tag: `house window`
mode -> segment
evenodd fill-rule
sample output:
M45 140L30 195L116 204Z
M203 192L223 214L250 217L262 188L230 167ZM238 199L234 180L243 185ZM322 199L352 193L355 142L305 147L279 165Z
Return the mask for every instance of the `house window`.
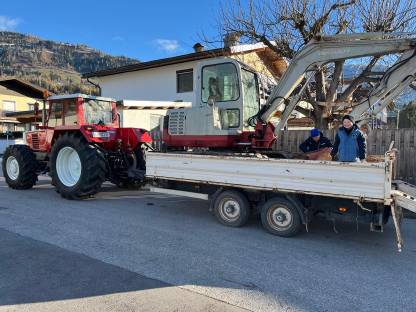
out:
M16 102L12 101L3 100L2 102L3 106L2 104L3 108L2 106L4 112L14 112L15 110L15 103Z
M186 69L188 70L184 70L178 71L176 72L177 82L177 93L192 92L193 90L193 69Z
M35 104L33 103L27 103L28 107L29 112L30 111L34 111L35 107Z

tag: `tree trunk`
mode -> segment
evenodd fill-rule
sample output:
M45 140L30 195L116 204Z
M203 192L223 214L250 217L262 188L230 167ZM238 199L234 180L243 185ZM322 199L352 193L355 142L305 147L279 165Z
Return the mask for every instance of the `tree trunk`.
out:
M315 127L321 130L325 130L328 129L328 118L324 117L324 109L318 105L314 105L313 120L314 118Z

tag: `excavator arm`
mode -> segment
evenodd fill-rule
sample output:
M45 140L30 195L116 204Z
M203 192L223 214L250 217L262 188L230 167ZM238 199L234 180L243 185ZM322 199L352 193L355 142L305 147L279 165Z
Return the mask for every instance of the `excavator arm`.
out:
M379 113L396 98L402 93L404 89L412 84L416 79L416 52L414 49L403 54L395 64L387 70L378 84L372 89L367 98L363 99L360 103L354 106L351 113L359 125L365 124Z
M323 37L318 40L313 40L297 53L279 83L273 90L266 103L258 114L258 121L262 124L269 124L271 119L277 112L281 111L280 120L274 129L275 134L283 128L297 104L304 86L300 90L297 94L293 94L300 84L305 83L305 78L307 74L311 75L325 64L340 60L344 60L363 57L389 55L387 54L403 53L402 57L386 72L381 80L371 93L369 97L353 108L353 114L363 123L373 114L381 110L408 85L413 82L416 71L416 41L415 34L390 34L368 33L366 34L351 34ZM372 109L377 103L382 104Z

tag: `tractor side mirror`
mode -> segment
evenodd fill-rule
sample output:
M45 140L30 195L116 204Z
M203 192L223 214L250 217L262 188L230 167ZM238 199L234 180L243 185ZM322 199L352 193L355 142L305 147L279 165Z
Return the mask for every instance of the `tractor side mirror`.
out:
M34 115L37 117L39 113L39 104L40 103L36 102L34 104Z
M115 115L115 119L119 118L118 119L118 127L121 128L121 114L117 112ZM115 121L114 119L113 123Z

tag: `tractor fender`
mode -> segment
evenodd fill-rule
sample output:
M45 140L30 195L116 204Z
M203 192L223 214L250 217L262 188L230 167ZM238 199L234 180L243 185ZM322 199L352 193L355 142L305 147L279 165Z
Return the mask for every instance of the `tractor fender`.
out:
M117 136L116 134L117 139L121 139L124 147L128 147L129 146L134 149L140 144L145 143L151 143L152 139L149 132L147 130L138 128L117 128L116 130L117 132Z

